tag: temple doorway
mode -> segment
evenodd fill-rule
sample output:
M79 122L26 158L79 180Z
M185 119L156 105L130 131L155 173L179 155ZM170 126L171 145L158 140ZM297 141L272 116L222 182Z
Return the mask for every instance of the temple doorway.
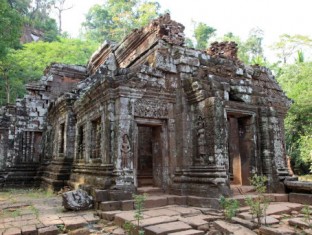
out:
M252 155L253 146L254 142L252 141L253 137L252 135L253 133L251 126L251 116L242 115L238 114L228 114L228 130L229 136L228 140L229 158L229 169L231 184L236 185L250 185L249 181L250 173L250 163Z
M161 171L160 171L162 163L161 138L161 126L145 125L138 125L138 136L137 159L137 181L138 187L147 186L154 186L161 187Z

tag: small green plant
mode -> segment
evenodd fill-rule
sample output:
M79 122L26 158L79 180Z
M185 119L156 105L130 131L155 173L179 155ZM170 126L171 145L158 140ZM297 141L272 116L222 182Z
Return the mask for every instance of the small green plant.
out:
M253 197L247 197L245 200L246 204L250 207L250 211L253 217L257 218L257 222L258 226L261 226L263 217L266 224L266 211L269 205L270 201L269 199L264 196L265 191L266 193L266 188L267 176L262 176L254 175L250 178L249 178L251 185L254 186L257 193L257 196L252 198Z
M135 210L134 217L136 220L136 225L138 229L138 234L140 235L144 235L144 230L140 229L140 222L143 218L143 215L144 203L147 197L146 193L142 195L133 195L134 203L134 208ZM123 226L128 235L130 235L134 233L134 231L135 225L128 221Z
M223 196L221 196L220 200L220 204L224 211L224 215L226 219L231 220L236 214L239 207L239 202L235 199L226 198Z
M310 227L312 226L311 219L311 210L309 206L310 205L304 205L304 206L301 211L303 213L304 217L304 222L306 222Z

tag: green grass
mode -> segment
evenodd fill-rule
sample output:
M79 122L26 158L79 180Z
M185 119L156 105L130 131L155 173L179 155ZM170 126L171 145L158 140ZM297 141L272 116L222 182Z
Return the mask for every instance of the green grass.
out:
M299 176L299 181L312 181L312 176L310 173L309 175L305 175Z

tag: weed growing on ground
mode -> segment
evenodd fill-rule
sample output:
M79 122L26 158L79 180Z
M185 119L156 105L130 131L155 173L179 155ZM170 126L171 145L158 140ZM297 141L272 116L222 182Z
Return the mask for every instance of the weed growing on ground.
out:
M221 196L220 200L220 204L224 211L224 215L226 219L231 220L236 214L238 210L239 206L239 202L235 199L226 198L223 196Z
M133 195L134 203L134 208L135 210L134 217L136 220L136 225L138 229L138 234L140 235L144 235L144 230L140 229L140 222L143 218L143 215L144 203L147 197L147 194L142 194L144 195ZM128 235L134 234L133 233L135 227L132 223L127 221L123 226Z
M265 191L266 193L266 188L267 176L262 176L254 175L250 178L249 178L251 185L254 186L257 193L257 196L253 198L248 196L245 200L246 204L250 207L250 211L253 217L257 218L257 222L258 226L261 226L263 217L266 225L266 211L269 205L270 201L269 199L264 196Z
M312 227L311 218L311 210L309 206L310 205L304 205L304 206L301 211L303 213L304 217L304 222L305 222L310 226L308 227Z

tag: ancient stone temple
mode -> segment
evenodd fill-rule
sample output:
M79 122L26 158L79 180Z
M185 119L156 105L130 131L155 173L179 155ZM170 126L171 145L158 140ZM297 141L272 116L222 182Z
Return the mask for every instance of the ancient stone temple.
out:
M169 14L153 21L145 28L134 30L118 44L106 42L93 54L86 67L55 64L46 69L45 74L39 82L27 86L28 94L14 105L3 107L0 112L0 166L3 171L11 173L7 181L40 184L57 189L66 185L74 187L124 190L133 192L139 187L148 185L161 188L165 192L182 195L193 195L211 197L231 194L230 184L241 185L249 185L248 177L254 174L263 174L269 177L268 187L271 192L284 192L284 179L290 178L286 163L284 136L284 118L290 103L270 71L264 67L243 65L237 58L237 46L234 42L214 43L206 52L184 47L184 26L170 19Z

